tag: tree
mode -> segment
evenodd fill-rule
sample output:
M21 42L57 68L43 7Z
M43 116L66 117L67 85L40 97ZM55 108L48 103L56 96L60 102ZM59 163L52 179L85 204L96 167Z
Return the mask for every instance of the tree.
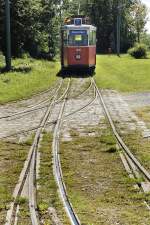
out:
M43 31L44 23L44 21L42 21L42 17L44 8L42 4L41 0L12 0L11 15L12 21L11 19L12 26L11 24L12 30L12 52L14 56L21 56L23 52L28 52L34 57L38 57L40 53L40 51L45 51L45 43L46 35ZM48 44L48 40L47 38L47 42Z
M42 11L40 16L41 26L41 34L43 41L43 45L41 50L46 52L50 54L51 57L55 56L56 52L56 49L58 45L59 33L59 26L60 20L59 13L61 13L56 11L60 8L58 6L60 3L60 1L49 0L49 1L42 0L41 3Z
M129 8L132 3L128 0L124 0L124 4L121 4L121 1L117 0L107 0L109 1L101 0L93 0L91 3L90 7L87 6L88 10L87 10L89 15L92 19L92 23L96 25L97 27L97 46L98 52L107 52L108 48L112 48L113 51L116 51L116 42L117 36L116 32L117 28L117 16L119 12L121 15L121 42L121 46L123 51L126 51L129 46L131 41L127 24L128 24L126 17L126 11L130 9Z
M133 45L136 40L136 36L143 32L146 21L147 20L146 15L147 15L146 10L146 6L140 2L140 0L106 0L108 1L102 0L92 0L91 2L90 0L91 6L89 7L87 3L86 11L92 19L93 25L94 23L97 27L97 41L98 39L97 46L98 52L106 52L109 47L111 47L115 52L116 50L116 39L117 14L120 13L121 15L121 50L122 52L126 52L129 47L133 46ZM140 10L138 11L139 17L136 17L136 19L139 18L137 23L134 22L135 20L132 15L132 11L136 8L137 3L139 4L139 8Z
M130 14L131 18L130 19L130 23L132 31L136 33L137 41L140 42L140 37L143 32L144 32L145 26L147 22L147 17L148 11L145 4L142 3L141 0L136 0L135 2L130 9Z
M147 33L143 33L141 36L141 42L148 46L149 51L150 49L150 34Z
M5 20L4 9L5 7L4 0L0 0L0 51L3 51L4 53L4 34Z
M68 0L10 0L11 6L11 20L12 54L14 56L20 56L25 52L30 53L31 56L36 57L44 57L53 58L58 51L60 39L59 34L60 29L65 17L78 14L78 7L80 4L80 14L91 17L92 23L97 26L97 52L107 52L110 46L115 53L116 47L116 24L118 11L118 7L121 1L122 6L120 11L121 15L121 51L124 52L133 45L137 38L140 42L140 38L143 32L147 17L146 18L147 13L145 5L142 4L140 0ZM4 0L0 0L0 50L5 52L5 48L4 9Z

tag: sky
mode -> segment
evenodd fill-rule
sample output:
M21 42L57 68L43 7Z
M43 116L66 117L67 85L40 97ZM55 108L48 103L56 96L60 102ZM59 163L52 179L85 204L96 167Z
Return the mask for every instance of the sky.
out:
M150 0L142 0L142 2L146 4L149 9L149 20L146 26L146 28L148 31L149 34L150 32Z

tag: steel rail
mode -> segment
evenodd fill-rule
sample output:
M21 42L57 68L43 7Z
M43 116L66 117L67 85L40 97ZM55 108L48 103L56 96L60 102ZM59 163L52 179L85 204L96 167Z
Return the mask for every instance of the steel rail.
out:
M39 142L41 135L42 130L43 130L47 120L55 103L55 98L56 100L57 96L59 89L55 92L54 98L49 107L45 115L43 121L42 119L41 127L43 128L38 128L37 132L36 133L32 147L33 154L32 159L30 166L29 173L28 178L29 176L29 183L28 181L29 187L29 205L31 220L33 225L38 225L39 223L39 219L37 213L36 193L36 174L35 170L36 166L36 160L37 152L39 144Z
M8 212L6 217L6 221L5 225L11 225L14 221L16 213L15 214L18 205L16 201L18 197L20 197L25 183L28 175L29 173L30 181L30 185L32 185L32 189L31 187L29 193L29 208L30 208L32 224L34 225L38 225L39 223L36 208L36 203L35 188L33 188L35 184L35 171L32 170L35 169L36 159L36 155L38 147L41 134L52 109L52 108L55 103L55 99L60 88L61 88L63 82L63 80L56 91L56 94L52 102L51 101L49 107L47 110L42 119L40 123L40 128L37 129L34 139L33 143L28 154L27 159L25 162L24 167L20 175L19 181L15 188L13 196L14 198L13 204L12 202L11 207L9 212ZM32 168L29 167L33 166L32 167Z
M29 170L31 171L30 174L32 174L28 177L30 177L30 181L29 183L31 184L31 188L29 188L30 197L28 198L31 200L30 203L30 211L32 216L31 220L32 218L32 224L38 224L38 221L36 209L36 204L35 200L36 198L34 196L35 191L36 191L34 186L34 182L33 182L35 178L35 173L33 173L33 169L35 168L35 164L31 162L35 162L36 160L36 153L37 155L36 151L33 151L32 160L30 163L30 165ZM74 111L75 112L70 113L71 116L72 114L77 112L78 111L83 109L89 105L92 104L92 103L95 99L91 101L87 104L79 109ZM36 142L33 144L33 148L37 149L38 145L38 142ZM11 206L11 210L13 210L13 207L16 207L16 211L17 210L19 205L18 204ZM43 129L43 123L42 125L36 128L38 133L38 129L41 128ZM54 124L57 122L55 121L51 122L47 124ZM63 98L67 93L67 91L63 94ZM34 138L37 140L37 137L38 137L39 140L39 136L36 132L37 135L38 136ZM14 216L15 221L17 221L16 217ZM68 114L64 116L66 117L70 116L68 115ZM18 212L14 213L16 215L18 214L16 213ZM59 97L59 102L60 100L62 97L60 99ZM34 127L32 130L35 129ZM22 131L25 132L27 131ZM32 170L31 168L32 165ZM27 176L28 172L26 175ZM5 223L8 224L10 223ZM19 133L21 133L20 131ZM89 87L88 88L89 90ZM46 127L46 124L45 125ZM25 184L25 181L24 182ZM23 190L23 187L22 188ZM21 193L20 194L21 196Z
M1 117L0 118L1 119L3 119L12 118L7 121L9 121L14 120L14 118L11 117L15 117L15 120L16 119L21 118L17 116L24 114L22 115L26 115L39 110L43 109L48 107L49 105L48 104L37 108L36 107L32 107L34 108L30 110L25 110L20 112L9 115L8 115ZM56 103L59 104L57 103L61 102L61 98L62 100L64 96L64 93L63 96L62 96L58 99ZM46 103L50 101L50 99L48 99L42 102L44 103L41 104ZM55 94L52 96L51 95L51 101L52 100Z
M28 106L25 108L33 109L40 105L44 104L45 103L49 102L49 98L45 99L47 100L43 100L41 101L36 104ZM10 114L5 116L1 116L0 119L3 119L8 118L14 116L18 114L22 114L27 111L29 110L24 110L22 111ZM32 95L32 97L38 96L51 91L55 91L55 88L51 88L53 87L50 88L45 91L41 92L37 94ZM56 88L57 86L57 85L59 82L59 80L55 86Z
M21 112L15 115L23 114L25 113L26 114L31 113L38 110L43 109L47 107L48 107L48 105L44 105L46 106L39 107L35 109L31 110L26 110L28 111ZM82 93L77 96L74 96L74 98L78 98L84 94L88 91L90 91L88 90L92 87L92 83L91 81L89 87L82 92ZM62 98L64 97L62 95L56 102L56 104L59 104L60 103ZM14 114L12 115L9 116L10 117L15 116ZM9 117L8 116L5 117L1 117L3 118L7 118ZM53 97L54 96L50 97L53 98ZM48 100L44 101L47 102L47 101Z
M125 169L131 179L135 178L136 179L140 179L141 177L140 173L139 172L139 171L136 166L129 157L126 153L125 151L120 152L118 147L117 149L119 152L119 154ZM142 182L138 183L140 182L136 182L136 184L134 184L134 188L137 190L141 191L145 193L147 193L147 190L144 189L144 186L142 186ZM149 204L148 200L145 199L143 202L147 208L149 211L150 209L150 202Z
M42 128L41 124L40 126L36 126L30 129L26 130L21 130L12 134L6 136L0 137L0 140L6 139L12 137L16 136L20 134L29 133L29 132L37 130L38 128ZM48 125L52 125L56 123L55 119L54 121L50 122L47 123L46 126Z
M27 130L21 130L12 134L6 136L0 137L0 140L8 138L19 135L20 134L28 133L32 131L36 130L41 127L43 126L36 126L32 128ZM96 99L98 97L95 95L94 99L93 99L83 106L72 112L64 115L64 118L70 117L71 116L76 113L77 113L91 105ZM51 126L55 124L56 124L57 120L52 120L54 121L47 122L45 126ZM58 103L56 100L56 104Z
M81 107L75 110L74 111L64 115L64 119L65 118L69 117L77 113L86 108L92 104L93 104L97 97L96 90L94 87L94 98L88 102L88 103Z
M0 118L0 119L4 119L11 118L5 121L10 121L15 120L23 117L22 116L24 116L25 116L33 112L43 109L47 108L49 105L48 103L47 105L36 108L34 108L30 110L25 110L17 113L11 114L13 115L8 115ZM53 99L53 95L50 100L49 98L49 101ZM18 116L22 115L21 117Z
M49 98L46 100L44 100L36 104L36 105L31 106L27 107L29 106L26 107L31 109L22 110L22 111L7 115L3 116L0 117L0 121L2 119L12 118L12 119L9 119L9 121L13 120L13 116L14 117L16 118L14 119L18 119L19 118L15 116L23 115L21 114L25 115L33 112L36 111L43 109L48 107L48 105L46 105L38 107L39 105L43 105L45 103L49 102ZM92 86L92 82L90 82L90 84L88 88L86 89L80 94L74 97L77 98L86 93L91 87ZM57 101L57 105L60 102L63 97L62 95ZM55 96L54 95L50 97L52 98L51 99ZM45 93L48 91L43 92Z
M43 131L39 128L37 131L35 138L35 142L33 144L33 148L35 148L32 159L29 171L29 176L28 174L29 179L29 183L28 181L29 187L29 205L30 213L32 224L33 225L38 225L39 223L39 219L37 214L37 210L36 193L36 162L37 150L39 145L39 141L41 136L41 131ZM46 122L51 112L52 108L55 104L59 89L58 89L55 94L52 102L50 105L50 106L44 117L44 121L43 119L41 126L42 125L44 129L44 127L46 124ZM67 93L70 85L70 79L67 86L67 87L63 95L62 94L62 98L63 96L64 98Z
M116 139L119 144L126 153L128 156L137 167L139 170L150 183L150 174L141 164L132 153L128 147L124 142L121 137L117 131L113 121L108 110L103 98L101 91L99 90L96 84L94 79L92 78L91 78L96 89L100 100L100 103L103 107L104 112L108 120L113 132L115 137L116 137Z
M31 109L29 109L23 110L19 112L13 113L8 115L2 116L1 115L0 120L3 119L11 118L19 115L25 114L38 110L48 107L48 105L39 107L37 106L42 105L45 103L46 103L50 101L49 97L48 99L42 101L32 106L26 107ZM50 99L52 99L54 95L52 96L48 96L52 98Z
M42 126L36 126L32 128L27 130L21 130L19 131L6 136L0 137L0 140L15 136L16 136L20 134L26 133L36 130ZM79 112L85 108L89 106L95 101L96 97L96 96L95 94L95 98L85 105L74 111L68 114L64 115L64 117L68 117L78 112ZM86 93L92 86L92 82L91 82L88 88L81 93L78 97L82 95L84 94L82 93ZM57 121L58 120L53 120L55 121L47 122L46 126L55 124ZM40 109L42 109L48 107L48 105L46 105L46 106L38 108L39 109L34 109L34 111ZM56 104L60 103L61 101L60 97L55 103ZM61 97L62 99L62 96ZM10 116L11 118L11 115Z
M66 188L64 183L63 178L62 172L61 165L59 157L59 146L60 132L62 120L63 115L67 99L69 93L67 92L64 97L64 98L61 109L60 110L56 125L54 130L52 147L53 155L53 167L54 175L57 185L59 189L60 196L64 205L66 211L72 225L79 225L81 224L76 214L75 213L68 197ZM68 85L68 90L69 92L69 87Z
M20 134L29 133L29 132L37 130L37 129L43 127L41 126L36 126L32 128L27 130L21 130L12 134L6 136L0 137L0 140L8 138L19 135ZM72 112L64 115L64 118L69 117L76 113L77 113L91 105L96 99L97 98L95 95L94 99L93 99L85 105L81 107L76 110L75 110ZM56 124L57 120L52 120L54 121L47 122L45 126L51 126L55 124Z
M50 87L48 89L40 92L32 95L32 97L36 96L34 97L39 96L41 95L49 92L53 90L54 90L54 88ZM55 85L55 88L60 81L59 80L59 79L58 80Z
M90 90L90 89L93 84L90 78L90 83L87 89L86 88L83 92L79 93L76 97L75 95L74 98L78 98L83 95Z

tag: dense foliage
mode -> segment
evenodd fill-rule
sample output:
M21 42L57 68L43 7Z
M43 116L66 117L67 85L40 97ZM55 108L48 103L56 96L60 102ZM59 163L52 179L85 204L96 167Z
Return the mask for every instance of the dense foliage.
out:
M57 39L59 26L58 25L59 23L57 17L57 1L51 0L48 1L44 0L10 0L11 12L11 28L12 50L12 56L21 56L25 52L29 52L32 56L41 57L48 57L52 58L56 53ZM4 26L5 22L4 5L5 0L0 0L0 8L1 12L0 17L0 50L5 51L5 33Z
M115 53L116 49L116 39L117 16L120 15L121 21L121 51L126 52L128 48L132 46L136 41L140 42L140 35L144 32L144 28L147 20L147 11L146 6L142 4L140 0L106 0L108 1L102 0L91 0L89 1L85 1L84 5L82 0L81 2L82 10L89 15L92 19L93 24L97 25L97 51L104 53L108 51L108 48L112 48Z
M128 53L133 57L137 59L144 58L148 57L147 56L147 46L144 44L136 43L134 47L128 50Z
M141 36L141 42L145 44L148 48L150 51L150 34L148 33L143 33Z
M59 49L59 32L61 24L66 16L73 15L78 13L90 16L93 24L97 25L97 52L107 52L110 47L115 53L116 47L116 25L117 15L121 14L121 49L123 53L137 41L140 42L141 36L144 32L144 28L146 21L147 12L145 7L141 2L141 0L122 0L122 4L120 0L54 0L10 0L11 12L11 28L12 50L12 56L21 56L25 51L26 52L35 57L39 57L52 59ZM5 52L5 14L4 12L5 0L0 0L0 51Z

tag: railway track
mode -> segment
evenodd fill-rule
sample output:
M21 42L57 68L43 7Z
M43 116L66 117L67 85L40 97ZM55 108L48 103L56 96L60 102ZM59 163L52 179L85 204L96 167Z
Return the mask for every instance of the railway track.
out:
M93 80L89 79L90 82L88 87L80 93L75 96L74 97L74 98L78 98L86 94L91 88L93 84L92 85L92 81Z
M78 109L64 115L65 118L66 116L66 118L71 116L75 114L75 113L79 113L82 109L83 110L89 106L95 101L97 97L96 96L96 91L94 87L94 98L93 98L86 104L81 107L78 108ZM33 127L27 130L21 130L19 131L6 136L0 137L0 139L5 139L15 136L22 134L28 133L29 132L34 131L41 127L42 126L37 126ZM78 95L73 97L78 98L86 94L93 86L92 81L91 81L88 87L82 92ZM48 121L45 126L51 126L55 124L56 122L56 120L52 120L54 121ZM61 101L63 97L62 95L55 103L55 104L59 104ZM43 107L38 108L41 109L48 107L47 105ZM12 117L15 115L11 114L13 115L9 115L7 116ZM33 111L37 110L38 109L34 109Z
M118 145L123 151L119 153L124 165L130 176L138 178L142 175L145 179L146 182L150 182L150 174L141 164L135 157L123 141L117 130L109 112L105 103L101 92L98 88L93 78L92 77L89 86L82 92L76 96L78 98L84 96L91 87L94 91L94 97L88 102L81 107L69 113L65 113L66 103L69 97L69 92L71 85L71 80L70 78L67 87L62 95L58 99L58 93L62 85L62 82L50 100L50 102L47 110L39 125L35 128L36 132L33 143L30 150L28 157L23 170L18 184L14 192L14 201L11 205L11 208L7 214L7 221L5 225L17 224L17 215L19 211L19 205L16 201L18 197L22 195L22 191L26 181L28 178L29 192L29 206L32 224L36 225L40 224L40 221L37 209L36 198L36 169L37 153L40 140L43 129L47 126L54 125L53 142L52 146L53 154L53 170L57 185L59 189L59 193L65 209L72 225L77 225L81 224L79 219L75 212L71 203L68 196L66 187L63 178L63 173L61 167L60 159L59 155L60 151L59 147L60 139L61 126L64 119L69 117L87 108L98 98L111 127L114 135L116 138ZM52 110L57 103L61 103L61 106L57 120L51 121L48 120L51 114ZM150 208L146 201L145 203L149 209ZM143 186L138 184L140 189ZM26 130L21 132L27 132Z
M68 196L66 187L64 182L62 169L61 168L61 164L59 155L60 151L59 146L60 142L61 124L63 123L63 119L80 112L80 111L85 109L87 108L96 100L97 96L95 87L93 85L92 79L89 86L89 87L78 96L79 97L80 97L93 87L94 93L94 98L91 99L88 103L81 107L67 114L64 113L65 108L68 97L68 93L67 92L63 101L62 106L59 113L56 125L55 126L53 137L53 142L52 146L53 154L53 169L55 178L59 189L59 193L65 209L68 216L72 225L81 225L81 223L76 213L73 208Z
M59 113L56 125L54 130L53 139L52 149L53 151L53 167L55 179L58 186L61 199L63 203L68 216L72 225L79 225L81 224L72 206L68 197L66 187L63 179L63 175L62 171L61 166L59 155L59 149L60 135L61 123L62 123L65 106L67 100L68 94L68 92L67 92L64 97L64 99ZM68 90L69 92L69 87Z
M49 106L47 105L49 104L47 104L43 106L43 104L48 103L49 103L50 99L52 99L53 98L55 94L55 89L56 87L56 90L58 85L59 87L59 81L58 84L57 83L55 87L55 88L52 89L53 88L51 88L47 90L42 92L41 94L43 94L50 92L50 95L45 99L33 105L27 106L27 109L17 112L13 113L3 116L0 117L0 121L2 119L7 119L14 120L14 116L16 120L18 118L18 116L22 116L27 114L30 113L31 113L38 110L43 109ZM40 94L36 94L38 95L32 95L35 96L39 96Z
M150 174L144 167L140 162L134 155L127 146L118 132L114 122L113 123L113 119L112 119L108 109L104 100L101 92L98 88L93 78L91 78L96 90L98 98L99 98L100 104L102 107L105 115L108 121L114 135L118 144L118 149L121 149L122 151L123 152L119 152L121 159L125 168L129 175L130 176L136 178L144 178L144 182L147 184L149 185L149 192L150 190ZM138 181L137 185L140 190L142 189L142 191L147 192L142 184L143 182L139 183ZM150 208L150 207L147 202L145 202L149 210Z
M10 210L7 212L6 221L5 225L17 224L17 214L19 209L19 205L17 202L17 200L22 194L23 189L28 177L29 181L28 183L29 185L29 197L28 195L29 201L29 205L30 213L32 224L36 224L35 225L39 224L39 220L38 215L36 208L37 208L36 203L36 169L37 153L40 139L42 132L49 117L56 100L59 91L62 85L63 81L62 81L57 89L56 88L55 94L52 101L50 100L49 106L40 122L40 125L36 132L33 143L31 147L26 161L24 165L24 167L20 175L20 178L18 183L15 189L13 194L14 200L11 205Z
M65 200L67 207L68 208L65 207L72 224L80 224L79 220L74 212L70 202L67 196L65 185L63 181L63 177L62 174L60 161L59 156L58 142L59 137L58 136L60 131L61 121L67 98L70 86L70 80L66 89L62 95L57 99L56 100L58 91L61 87L62 84L60 85L52 99L50 99L50 103L48 108L41 121L39 126L35 129L37 130L35 135L34 140L24 167L20 176L20 179L18 184L15 189L14 194L14 201L11 205L11 207L7 214L6 222L5 225L9 225L14 224L16 225L18 220L17 215L19 211L19 205L16 200L22 195L22 191L24 187L26 181L28 178L29 190L29 206L32 224L36 225L40 224L37 208L36 199L36 172L35 168L36 168L37 153L41 134L45 126L50 124L55 124L55 126L53 148L53 150L56 143L55 162L56 168L57 168L55 176L57 181L58 181L57 176L58 175L62 182L61 185L59 182L59 187L61 186L63 193L64 194L61 194ZM47 121L50 115L52 109L55 104L59 102L63 101L61 110L60 111L57 121L55 121L47 123ZM95 95L93 100L92 98L88 103L74 111L70 113L64 115L66 118L76 113L89 106L96 99ZM92 84L90 81L90 84L82 93L77 96L81 96L87 92L91 87L92 89ZM71 213L71 216L68 214ZM95 94L95 90L94 88L94 92Z

